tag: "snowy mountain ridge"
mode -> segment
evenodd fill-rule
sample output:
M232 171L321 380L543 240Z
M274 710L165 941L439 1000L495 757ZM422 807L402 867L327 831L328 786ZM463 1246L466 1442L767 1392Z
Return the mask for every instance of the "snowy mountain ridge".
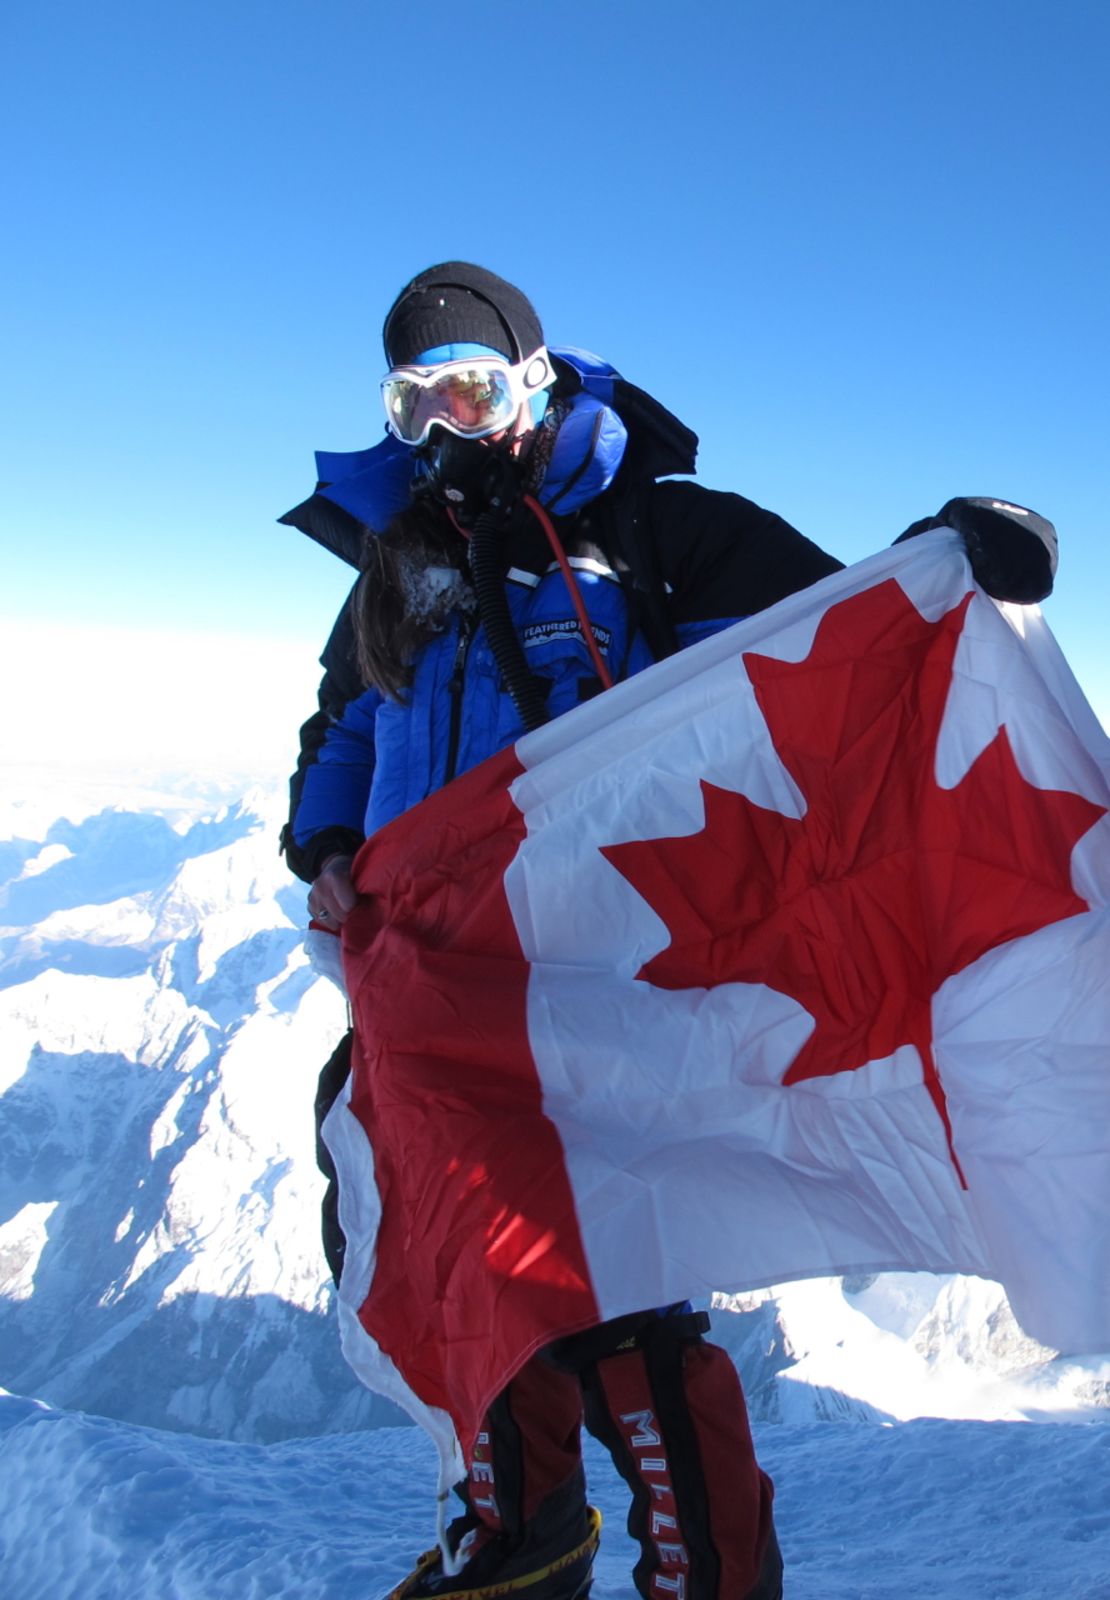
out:
M276 858L274 795L198 816L179 811L106 809L79 819L56 819L36 840L9 829L0 904L0 1280L4 1381L13 1389L125 1419L246 1440L398 1421L395 1410L360 1389L338 1356L318 1247L311 1105L319 1061L345 1025L339 997L308 968L293 920L303 900Z
M317 1071L346 1024L340 996L308 966L302 944L305 889L287 874L275 844L285 804L278 790L260 790L229 806L156 791L106 806L104 791L68 796L68 815L52 795L24 793L0 815L0 1382L13 1391L131 1422L255 1443L401 1421L399 1413L351 1379L340 1356L316 1222L322 1181L315 1169L311 1109ZM714 1331L740 1365L754 1416L771 1421L885 1420L919 1416L1110 1420L1110 1361L1063 1362L1024 1337L995 1285L904 1274L857 1281L819 1280L722 1300Z

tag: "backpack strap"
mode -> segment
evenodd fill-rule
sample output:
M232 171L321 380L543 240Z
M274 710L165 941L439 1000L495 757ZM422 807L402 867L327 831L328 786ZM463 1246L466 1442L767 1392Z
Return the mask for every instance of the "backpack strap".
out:
M572 416L598 403L620 426L624 439L621 457L602 485L610 491L596 502L603 521L602 538L620 576L633 617L657 660L674 653L678 647L653 521L654 481L660 477L695 473L698 436L652 396L622 377L610 364L590 352L571 347L550 350L557 377L555 396L573 401ZM575 509L560 497L557 511ZM575 504L586 507L592 497L585 494Z
M667 586L664 578L652 520L653 480L642 478L618 486L602 504L606 512L603 534L628 601L633 625L639 628L657 661L675 653L679 647L678 637L671 617Z

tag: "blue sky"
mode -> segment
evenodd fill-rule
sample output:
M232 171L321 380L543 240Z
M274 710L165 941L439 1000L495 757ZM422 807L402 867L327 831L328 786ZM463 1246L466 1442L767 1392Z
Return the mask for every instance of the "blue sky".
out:
M816 0L652 5L625 0L516 0L386 5L348 0L108 0L100 7L39 0L0 23L0 114L12 229L3 341L4 571L0 618L122 633L135 626L288 644L308 661L304 696L287 710L290 737L314 696L312 660L347 584L341 565L273 519L312 489L314 448L355 449L379 438L380 321L401 282L436 259L473 258L520 283L538 305L550 340L596 348L700 431L702 482L747 493L848 561L870 553L954 493L993 493L1036 506L1061 529L1062 573L1046 614L1104 720L1110 718L1110 660L1107 655L1110 291L1110 7L1097 0ZM148 633L143 662L161 669Z

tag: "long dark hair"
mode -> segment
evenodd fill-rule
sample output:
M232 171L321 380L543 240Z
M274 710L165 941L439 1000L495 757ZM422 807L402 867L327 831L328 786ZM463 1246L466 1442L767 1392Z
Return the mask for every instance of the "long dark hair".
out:
M363 682L400 701L412 680L412 664L420 648L442 628L446 614L455 607L474 604L468 580L466 541L451 524L443 508L428 497L414 502L380 535L368 534L362 551L362 573L352 597L357 663Z

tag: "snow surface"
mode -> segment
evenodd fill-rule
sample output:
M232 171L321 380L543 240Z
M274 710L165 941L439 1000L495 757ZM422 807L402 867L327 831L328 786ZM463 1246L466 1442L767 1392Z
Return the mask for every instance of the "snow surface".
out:
M58 1600L273 1600L376 1600L407 1572L428 1545L435 1466L431 1445L417 1429L396 1429L259 1446L224 1444L50 1410L23 1399L0 1397L0 1559L9 1595ZM757 1431L761 1458L779 1484L776 1505L790 1600L1034 1600L1106 1600L1110 1595L1110 1428L918 1420L898 1427L765 1425ZM629 1575L636 1552L623 1530L627 1496L609 1463L592 1445L586 1452L592 1495L605 1518L594 1591L597 1600L635 1600Z
M275 848L284 799L277 788L239 800L151 775L148 788L13 782L0 806L0 1384L36 1400L0 1397L0 1594L7 1596L316 1596L374 1600L432 1540L434 1451L389 1405L361 1389L343 1366L319 1244L311 1108L318 1069L346 1023L337 993L310 969L303 950L304 888L288 877ZM1110 1597L1110 1357L1063 1361L1024 1336L997 1286L970 1279L890 1275L787 1285L723 1301L714 1331L741 1368L763 1458L780 1482L778 1517L793 1600L844 1596L1101 1596ZM631 1596L622 1486L594 1451L590 1479L607 1521L596 1594Z

